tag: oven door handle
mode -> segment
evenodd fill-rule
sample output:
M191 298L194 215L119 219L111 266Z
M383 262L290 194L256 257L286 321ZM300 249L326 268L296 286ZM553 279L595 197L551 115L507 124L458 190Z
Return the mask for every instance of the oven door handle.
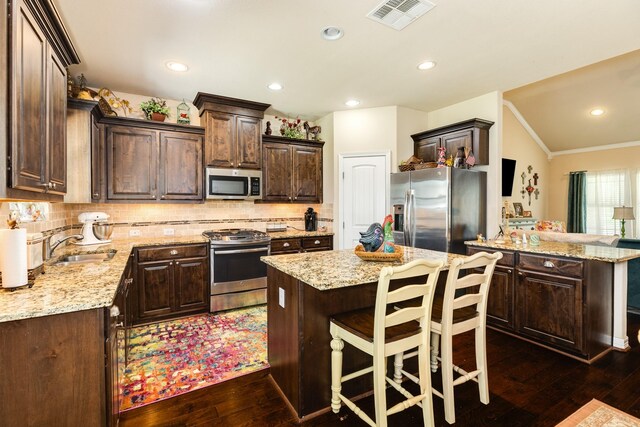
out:
M217 255L238 254L246 253L265 252L269 252L269 248L267 247L261 247L259 248L244 249L234 250L226 250L222 251L218 250L214 250L214 254Z

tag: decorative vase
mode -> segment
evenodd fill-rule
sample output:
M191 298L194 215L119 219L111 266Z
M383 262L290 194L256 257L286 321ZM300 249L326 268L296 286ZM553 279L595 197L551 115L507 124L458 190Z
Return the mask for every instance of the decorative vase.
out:
M154 121L164 122L166 118L166 116L165 114L153 112L151 115L151 120Z

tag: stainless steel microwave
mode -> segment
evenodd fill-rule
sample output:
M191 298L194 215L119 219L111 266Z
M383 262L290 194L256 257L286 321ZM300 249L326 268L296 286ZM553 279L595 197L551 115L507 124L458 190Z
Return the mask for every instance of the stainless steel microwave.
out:
M206 168L206 199L213 199L240 200L250 200L261 199L261 182L262 172L258 170L211 168Z

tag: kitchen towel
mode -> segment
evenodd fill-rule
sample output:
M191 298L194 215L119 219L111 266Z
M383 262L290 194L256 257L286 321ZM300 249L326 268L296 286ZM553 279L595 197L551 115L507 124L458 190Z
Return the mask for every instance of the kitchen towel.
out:
M27 260L27 236L26 229L2 229L0 232L0 272L2 272L2 288L11 288L26 285L28 281Z

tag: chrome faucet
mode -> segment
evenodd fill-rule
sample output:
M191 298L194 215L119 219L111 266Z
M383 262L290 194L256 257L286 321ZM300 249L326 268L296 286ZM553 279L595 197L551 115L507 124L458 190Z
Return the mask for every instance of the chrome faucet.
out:
M72 235L64 237L56 242L52 246L50 241L53 236L49 236L44 239L43 244L43 257L45 261L51 258L56 248L68 240L73 239L78 240L82 240L84 236L81 234L75 234L77 235Z

